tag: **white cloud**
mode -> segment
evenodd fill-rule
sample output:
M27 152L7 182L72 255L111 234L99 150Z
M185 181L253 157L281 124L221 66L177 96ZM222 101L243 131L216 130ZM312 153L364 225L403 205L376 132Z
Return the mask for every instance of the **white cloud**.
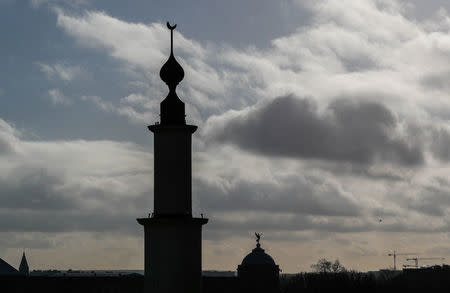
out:
M423 80L432 73L440 76L449 60L448 27L442 20L434 22L433 31L429 31L430 21L424 23L408 18L408 9L399 2L375 1L338 1L311 2L309 7L314 16L311 24L297 29L293 34L274 39L269 49L248 48L240 51L229 46L206 45L187 39L177 31L175 35L175 51L186 72L186 78L179 87L180 96L187 102L187 114L192 116L202 126L208 126L213 113L232 119L236 113L247 113L262 101L289 93L301 96L310 96L318 103L318 113L322 113L331 101L344 97L363 101L374 101L387 106L400 121L415 122L426 130L428 125L447 127L447 123L432 114L438 110L450 114L449 92L439 87L423 86ZM135 123L150 122L157 117L159 101L164 97L165 87L156 74L167 56L170 36L162 24L128 23L101 12L89 12L76 16L57 10L58 26L84 46L106 51L111 57L123 62L125 67L133 66L146 70L149 81L148 92L131 94L121 99L119 103L106 103L102 100L92 100L101 109L128 117ZM392 172L385 165L378 165L360 172L375 172L380 176L390 177ZM199 142L203 152L216 152ZM352 188L357 188L357 177ZM234 148L234 152L242 151Z
M0 119L0 154L12 152L16 150L18 143L18 137L20 136L20 132L4 120Z
M66 14L61 10L56 10L58 16L57 23L65 32L74 37L83 45L87 47L106 49L112 56L134 64L147 67L157 67L166 56L161 52L168 51L168 46L162 45L167 42L167 35L164 26L160 24L152 24L148 26L141 23L129 24L105 14L101 12L87 12L81 17L70 16ZM184 37L181 41L184 44L190 44Z
M0 225L0 230L39 231L95 231L97 225L103 229L109 230L108 226L123 229L126 225L103 222L102 218L118 216L117 221L121 221L119 216L127 214L132 218L140 215L145 215L146 209L151 208L150 203L144 209L140 208L141 201L151 197L151 181L147 178L152 174L151 161L152 155L140 147L132 143L108 141L86 141L82 140L64 141L29 141L21 138L13 126L0 119L0 173L2 210L0 217L18 217L13 221L2 221L6 225ZM48 225L50 217L57 218L70 217L74 222L66 226L61 222ZM83 220L84 217L99 218L97 223Z
M82 95L81 100L85 101L89 101L93 103L100 109L106 112L113 112L115 111L115 107L110 103L104 101L101 97L97 96L83 96Z
M15 127L0 118L0 216L1 254L8 259L16 259L18 246L26 250L30 267L34 269L79 268L93 267L98 268L103 266L134 269L139 266L143 251L141 237L142 231L135 219L139 217L145 217L152 208L152 154L133 143L109 141L62 140L58 141L32 141L25 139ZM75 261L86 248L93 253L92 257ZM113 253L117 258L104 262L107 253ZM117 240L122 244L112 249ZM79 251L72 255L66 250ZM99 251L93 252L92 246L96 246ZM61 256L57 262L53 261L57 255ZM67 248L73 244L73 248Z
M147 124L151 121L156 117L157 109L159 109L159 104L152 101L143 95L139 94L132 94L128 96L121 99L119 105L114 105L113 103L105 101L105 100L98 96L82 96L80 100L92 102L96 107L103 111L116 114L124 117L128 119L131 123L136 124ZM143 111L137 111L136 108L145 110Z
M260 99L271 99L277 96L293 93L299 96L313 96L322 106L339 96L350 96L362 99L377 99L391 107L400 115L407 115L414 119L433 119L432 113L439 110L450 112L450 104L447 91L428 82L429 86L423 86L423 81L432 80L448 71L445 66L450 59L448 25L444 22L436 20L432 31L428 30L430 20L427 24L408 19L405 10L398 2L374 1L330 1L312 4L313 23L306 27L299 28L295 33L272 40L272 48L261 50L253 48L238 51L230 47L219 47L212 44L204 45L185 38L179 31L175 33L175 52L186 71L186 76L178 91L183 100L191 104L193 116L197 111L200 116L193 117L195 121L205 121L210 115L233 109L250 106ZM127 23L100 12L87 12L80 16L71 16L57 9L58 25L83 45L108 52L111 57L121 60L127 64L145 69L151 77L150 86L153 90L152 99L162 100L165 87L156 75L167 56L169 41L167 30L162 24ZM433 95L433 103L429 102L429 95Z
M72 101L68 97L63 94L61 90L57 89L52 89L48 91L48 97L52 103L52 104L56 105L60 104L61 105L68 105L72 103Z
M46 74L47 78L51 80L56 78L60 79L64 81L70 81L81 75L83 71L80 66L75 66L67 65L69 64L63 62L59 63L56 63L52 65L47 64L38 62L37 65L39 66L41 71Z
M57 8L56 12L58 17L57 24L68 34L72 36L83 46L106 51L112 57L124 62L124 71L137 70L144 70L147 74L139 74L144 78L150 79L148 92L152 94L152 99L162 99L167 93L167 88L154 73L159 71L163 63L167 60L170 48L170 37L165 26L159 23L146 24L140 23L128 23L100 12L89 11L79 17L70 15ZM216 58L216 52L193 40L188 39L176 30L174 34L175 42L174 51L179 61L186 71L185 79L178 88L179 96L184 100L191 102L190 106L194 107L193 112L211 111L229 102L223 98L231 93L227 91L228 84L234 83L234 80L229 80L223 73L216 70L208 63L210 58ZM194 114L193 120L202 119Z
M406 128L415 123L421 130L449 129L450 97L446 82L450 60L448 13L422 22L409 17L409 10L396 1L311 1L310 8L314 18L308 26L300 27L293 33L273 40L269 49L235 49L230 46L203 44L186 38L177 31L175 33L175 54L185 69L187 78L179 85L178 94L186 103L187 115L206 130L216 118L224 125L235 117L246 117L246 114L277 97L292 93L294 96L309 97L317 103L317 113L322 115L331 101L349 98L363 103L373 101L387 107L398 122L396 134L408 141L411 129ZM444 199L450 194L448 180L450 170L447 164L426 157L426 165L396 168L384 162L362 168L348 163L326 162L309 158L308 160L271 159L228 145L209 145L205 143L208 133L201 132L194 138L194 197L195 210L211 214L211 223L205 227L205 237L212 242L221 235L239 238L230 245L241 244L253 229L263 229L276 236L300 258L321 257L325 248L328 254L351 250L367 251L379 244L378 254L395 247L405 248L407 242L412 250L427 246L426 242L432 240L436 246L447 242L441 238L450 231L450 226L445 217L450 212L450 204ZM150 123L158 117L158 104L167 91L157 74L169 51L169 31L161 24L128 23L101 12L89 12L76 16L57 9L58 26L81 45L105 52L127 71L143 72L142 80L148 79L148 88L142 85L117 101L88 95L81 99L94 103L101 110L126 117L133 123ZM116 180L111 172L121 164L111 160L108 171L95 165L103 166L103 161L79 160L80 150L103 149L98 142L66 142L63 152L60 144L32 144L35 148L50 149L53 160L71 170L70 176L78 170L82 183L78 185L101 190L100 194L117 191L124 192L130 188L124 180ZM443 146L448 138L436 132L435 139L443 142L435 150L444 157L449 155ZM83 205L101 207L101 201L95 198L83 202ZM330 247L330 242L341 236L350 242ZM103 158L114 156L117 150L110 142L104 144L111 147ZM54 183L65 192L78 184ZM325 214L335 203L342 214ZM264 200L277 207L277 212L268 213ZM271 126L271 121L265 121L260 135L264 141L264 129ZM309 244L298 244L289 238L307 239ZM98 170L93 179L82 172ZM42 178L52 179L54 172L42 173ZM215 259L210 245L205 253ZM245 214L234 212L235 209L249 209ZM294 265L285 255L292 272ZM360 214L347 212L359 208ZM288 209L300 206L297 213ZM66 154L74 152L73 161ZM86 192L76 191L87 199ZM416 138L426 140L434 135ZM52 156L61 156L61 163ZM302 210L302 203L311 209ZM282 200L292 204L282 206ZM382 260L373 260L374 263L383 263ZM216 202L225 203L218 208Z

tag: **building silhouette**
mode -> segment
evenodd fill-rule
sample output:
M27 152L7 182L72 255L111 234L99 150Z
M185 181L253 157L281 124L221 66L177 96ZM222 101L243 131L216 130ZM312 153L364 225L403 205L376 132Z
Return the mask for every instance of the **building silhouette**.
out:
M22 258L19 267L19 271L20 273L25 275L29 275L29 267L26 259L25 252L23 252Z
M166 23L171 33L171 49L169 58L160 70L160 76L170 89L166 98L160 103L160 122L148 127L154 135L154 212L147 218L136 219L144 227L145 241L145 280L144 285L145 291L154 293L185 292L199 293L202 289L201 234L203 225L207 223L209 219L192 217L191 154L191 139L198 126L187 125L185 121L185 106L176 93L176 86L184 77L184 70L176 60L173 53L173 30L177 27Z
M0 276L5 276L18 275L20 274L19 271L12 266L8 263L2 259L0 257Z
M264 249L261 248L260 241L261 234L255 232L257 244L255 248L245 257L240 266L239 264L237 269L238 279L238 284L240 292L249 292L274 293L279 292L279 274L280 270L278 265L276 265L272 257L266 253Z

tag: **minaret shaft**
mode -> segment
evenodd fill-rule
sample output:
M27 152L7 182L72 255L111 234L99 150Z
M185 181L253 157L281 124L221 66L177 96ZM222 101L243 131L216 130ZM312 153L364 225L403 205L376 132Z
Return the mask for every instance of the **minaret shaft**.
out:
M148 127L154 134L154 216L192 216L192 188L191 184L192 180L191 153L191 138L192 134L198 127L189 125L153 125Z
M205 218L192 218L192 169L191 165L192 135L196 130L198 126L186 125L185 118L185 104L176 96L176 87L184 76L184 71L173 55L173 30L176 26L166 23L171 32L171 53L168 60L161 69L160 73L161 79L169 86L169 94L161 103L160 123L147 127L154 133L154 212L152 217L136 219L144 227L145 239L145 283L144 293L173 293L178 292L201 293L202 277L201 255L202 251L202 226L209 221Z

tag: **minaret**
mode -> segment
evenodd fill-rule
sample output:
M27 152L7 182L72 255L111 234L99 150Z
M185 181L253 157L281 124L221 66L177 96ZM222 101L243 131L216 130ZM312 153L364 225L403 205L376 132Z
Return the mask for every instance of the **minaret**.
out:
M19 272L25 275L29 275L29 267L26 259L25 252L23 252L23 254L20 264L19 268Z
M145 239L145 292L160 293L186 292L201 293L201 283L202 265L201 258L202 226L209 221L205 218L192 218L191 161L191 137L198 127L193 125L186 125L185 118L185 105L178 97L176 93L176 87L184 76L184 71L173 55L173 31L177 25L172 26L167 22L171 35L171 49L169 58L160 70L160 77L169 86L169 92L166 98L160 104L160 122L148 127L150 131L154 133L154 212L151 217L136 219L144 227Z

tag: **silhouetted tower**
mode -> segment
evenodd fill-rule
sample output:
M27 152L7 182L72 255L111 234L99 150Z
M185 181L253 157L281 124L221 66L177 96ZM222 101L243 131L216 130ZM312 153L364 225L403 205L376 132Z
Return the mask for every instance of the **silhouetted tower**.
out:
M201 277L202 271L201 258L202 226L209 221L205 218L192 218L191 163L191 137L198 127L193 125L186 125L185 118L185 105L178 97L176 93L176 87L184 76L184 71L173 55L173 30L177 27L166 23L171 33L171 49L169 58L160 71L160 77L169 87L169 94L160 104L160 122L148 127L150 131L154 133L154 212L152 217L136 219L144 227L145 239L145 292L159 293L188 292L201 293Z
M279 274L280 270L278 265L276 265L272 257L266 253L261 247L260 242L261 233L255 233L257 243L255 248L245 257L240 265L238 265L237 273L238 273L239 292L244 293L248 292L269 293L278 293L280 289L279 286Z
M23 255L20 263L19 270L20 273L25 275L29 275L29 267L26 259L25 252L23 252Z

